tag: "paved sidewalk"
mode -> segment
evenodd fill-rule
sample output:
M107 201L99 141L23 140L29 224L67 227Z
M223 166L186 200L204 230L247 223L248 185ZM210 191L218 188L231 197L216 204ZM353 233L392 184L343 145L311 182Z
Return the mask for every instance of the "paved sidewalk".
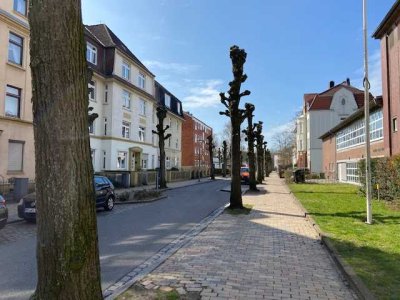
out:
M147 289L163 289L174 288L181 294L187 293L201 295L201 299L355 299L354 294L346 285L326 250L320 243L317 234L310 223L305 219L295 200L289 193L282 180L273 172L265 185L259 186L262 192L258 194L248 194L244 196L244 202L255 206L249 215L231 215L225 212L213 222L201 233L172 256L157 269L140 281L140 285ZM127 293L125 299L130 299Z

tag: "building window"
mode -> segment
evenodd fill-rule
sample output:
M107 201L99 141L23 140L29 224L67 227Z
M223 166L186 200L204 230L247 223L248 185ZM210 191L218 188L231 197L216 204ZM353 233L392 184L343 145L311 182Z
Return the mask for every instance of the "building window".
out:
M126 169L127 165L127 152L121 151L118 152L117 161L117 169Z
M6 89L5 110L5 115L9 117L14 117L19 118L20 116L21 94L21 89L6 85Z
M141 165L142 169L146 169L144 170L148 169L148 154L143 154L142 157Z
M122 64L122 77L127 80L130 80L131 68L130 64L124 61Z
M337 133L336 138L336 142L337 150L339 150L359 145L365 143L365 119L362 119L355 122L346 128ZM379 140L383 138L383 115L382 110L378 110L371 113L370 118L370 142Z
M176 149L178 149L179 144L179 140L177 138L176 140Z
M23 165L24 147L24 143L26 142L20 141L11 141L10 139L8 146L8 171L15 172L22 172L23 170Z
M9 62L17 64L22 66L23 45L23 38L17 35L10 32L9 37L8 59Z
M108 127L107 129L108 123L108 119L106 118L104 118L104 135L107 135L107 131Z
M97 64L97 48L91 44L89 43L87 43L86 53L86 57L87 61L95 65Z
M168 147L171 148L171 137L169 137L168 140Z
M179 102L177 102L177 113L180 114L181 114L181 103Z
M139 71L138 80L138 86L143 89L145 89L145 84L146 78L144 74L140 72Z
M130 123L125 121L123 121L122 124L122 137L125 138L129 139L130 137Z
M349 182L355 183L359 183L359 182L358 163L346 163L346 180Z
M398 130L397 121L397 117L396 117L392 119L392 126L393 132L397 132Z
M95 168L95 149L91 149L91 156L93 168Z
M168 157L166 157L166 168L169 169L171 168L170 158Z
M96 101L96 85L95 81L91 80L88 85L89 91L89 100L94 101Z
M89 126L89 134L94 134L95 132L95 121L97 120L94 120Z
M138 100L140 101L140 114L144 116L146 116L146 101L142 99Z
M14 10L21 14L25 16L27 15L27 1L25 0L14 0Z
M124 90L123 91L123 107L129 109L131 108L131 95L128 91Z
M103 151L103 166L102 167L104 171L106 168L106 151Z
M171 105L171 96L167 94L165 94L165 107L166 105L169 109Z
M144 142L145 142L145 127L139 126L139 141Z
M106 103L107 105L108 101L108 86L106 83L105 87L104 98L104 103Z

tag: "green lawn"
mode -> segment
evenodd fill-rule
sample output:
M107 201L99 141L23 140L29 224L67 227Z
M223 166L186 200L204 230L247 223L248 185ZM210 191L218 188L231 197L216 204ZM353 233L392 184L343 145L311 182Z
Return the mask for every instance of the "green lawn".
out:
M336 248L343 257L354 269L358 275L379 299L400 299L400 211L395 211L389 208L385 203L374 200L373 205L373 213L374 225L365 225L366 208L365 199L356 193L359 189L355 186L342 184L291 184L290 187L295 195L312 216L323 232L327 234Z

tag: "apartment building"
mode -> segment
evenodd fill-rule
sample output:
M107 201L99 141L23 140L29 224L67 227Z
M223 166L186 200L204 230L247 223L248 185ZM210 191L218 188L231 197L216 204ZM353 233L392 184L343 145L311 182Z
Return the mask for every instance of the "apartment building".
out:
M182 127L184 120L182 105L181 101L171 93L157 81L155 81L155 93L158 105L164 106L167 110L167 116L163 124L169 126L167 133L171 134L171 137L165 141L166 165L167 170L172 168L179 169L181 168L182 158ZM158 145L157 135L153 135L156 140L156 144Z
M29 26L27 17L28 9L27 0L1 0L0 3L0 182L15 177L35 179L34 153L33 120L31 101L31 79L29 49Z
M99 116L89 129L93 164L95 172L105 171L136 171L156 168L158 164L157 142L152 133L156 125L155 110L157 106L157 101L155 97L155 77L114 33L105 24L85 26L85 37L87 48L87 60L94 73L89 85L92 89L89 95L89 104Z
M348 80L336 85L332 80L329 84L329 89L320 93L304 94L303 113L298 117L296 122L297 126L296 134L297 150L296 148L297 158L297 166L306 167L313 173L319 173L323 172L322 159L322 142L320 138L323 134L344 120L364 105L364 91L351 86L349 78Z
M182 136L182 168L190 170L198 169L207 170L210 168L210 162L209 153L207 145L207 137L213 134L212 128L188 112L184 112L185 121L183 125Z
M382 79L383 112L384 124L384 131L385 137L384 141L385 153L386 156L390 156L400 154L400 135L398 127L398 121L400 118L400 68L399 64L400 54L400 1L397 0L380 24L373 35L374 39L379 39L381 44L381 57Z
M358 162L365 157L365 129L364 108L361 108L320 137L323 143L323 170L326 178L332 180L336 180L349 183L358 184L359 182ZM383 104L382 97L379 97L370 103L370 135L371 157L376 158L385 156L384 137L384 129Z

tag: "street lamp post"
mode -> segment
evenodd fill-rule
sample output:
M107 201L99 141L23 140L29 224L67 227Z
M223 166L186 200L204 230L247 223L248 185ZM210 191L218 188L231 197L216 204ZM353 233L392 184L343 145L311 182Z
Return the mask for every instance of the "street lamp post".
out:
M371 164L370 141L370 136L369 97L369 92L370 84L368 78L368 57L367 22L367 0L363 0L363 23L364 45L364 78L363 82L365 90L364 91L364 98L365 132L365 149L366 157L365 161L366 183L366 199L367 213L367 217L366 224L372 224L372 204L371 181Z

